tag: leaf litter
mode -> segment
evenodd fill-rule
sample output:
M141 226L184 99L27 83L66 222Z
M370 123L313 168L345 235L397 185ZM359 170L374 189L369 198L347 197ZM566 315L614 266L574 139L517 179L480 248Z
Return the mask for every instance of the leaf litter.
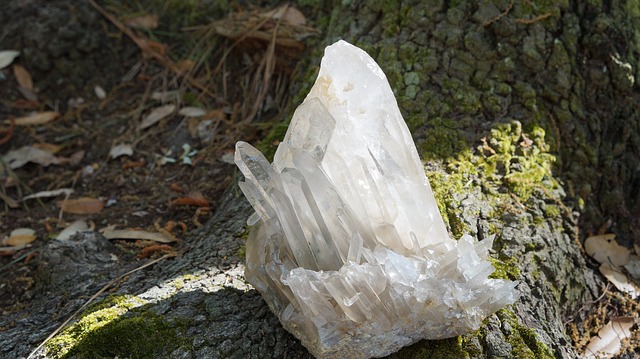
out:
M143 55L129 62L121 87L97 78L95 83L78 85L78 93L58 97L56 91L39 84L38 71L28 72L29 62L16 67L13 62L18 53L0 52L0 59L5 58L5 66L12 66L15 79L8 84L22 93L25 99L14 100L0 130L0 143L9 144L4 157L8 168L2 179L7 186L0 194L13 207L0 227L7 234L15 227L27 227L40 222L52 238L69 241L77 232L93 231L92 222L114 227L103 232L120 246L134 251L133 257L145 258L155 257L180 246L172 233L174 229L183 234L202 225L201 221L210 217L222 193L233 180L233 168L219 161L222 154L232 150L237 137L261 139L275 119L280 118L289 100L288 86L305 39L317 33L293 7L270 10L253 8L230 13L226 21L240 29L233 37L215 30L221 23L203 24L166 37L146 14L110 13L91 0L91 4L142 50ZM9 246L14 259L25 254L24 246L42 247L46 242L41 235L22 247ZM165 183L178 183L189 190L177 195ZM155 221L166 221L168 226L149 230ZM168 160L159 167L154 155L160 153ZM129 256L125 250L119 257L121 264ZM120 7L109 7L110 11L126 9L124 4ZM57 219L56 230L48 222ZM183 41L185 36L198 41ZM19 88L34 93L31 97Z

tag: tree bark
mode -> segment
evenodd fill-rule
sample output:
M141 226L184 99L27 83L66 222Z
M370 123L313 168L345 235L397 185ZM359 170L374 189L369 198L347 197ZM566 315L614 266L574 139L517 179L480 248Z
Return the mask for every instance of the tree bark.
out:
M602 281L588 266L579 241L610 219L623 244L631 244L633 236L639 241L640 185L640 122L638 114L637 68L640 5L634 2L602 2L564 1L556 5L504 0L473 2L398 2L336 1L331 6L306 0L300 7L322 32L308 43L307 65L317 67L322 48L340 38L366 49L385 71L417 143L431 181L454 238L467 232L481 239L496 235L492 256L499 275L520 281L520 301L490 317L479 330L454 340L423 341L394 355L398 357L468 357L472 358L529 357L577 358L565 324L582 321L588 314L583 307L601 294ZM97 329L96 335L120 340L141 335L139 326L126 327L136 318L159 333L166 323L172 328L153 349L156 356L178 358L304 358L311 357L295 338L285 332L255 290L244 284L242 248L251 209L234 184L210 221L187 241L182 255L129 275L108 293L137 303L120 322ZM108 241L93 233L43 252L42 282L28 308L0 320L0 351L3 357L24 357L83 303L115 275ZM83 357L90 345L108 346L89 336L79 341L74 357ZM316 74L300 76L298 90L302 94L311 86ZM97 300L112 308L119 307L102 294ZM50 358L56 350L49 346L38 355ZM76 267L69 272L71 259Z

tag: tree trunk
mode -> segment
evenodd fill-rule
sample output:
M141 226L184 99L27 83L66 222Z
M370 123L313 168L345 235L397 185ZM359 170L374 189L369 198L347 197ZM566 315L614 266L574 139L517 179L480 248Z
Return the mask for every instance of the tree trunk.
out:
M456 339L419 342L392 357L517 357L575 358L577 354L564 325L585 319L584 305L600 295L602 282L588 266L579 241L610 219L613 230L626 245L640 238L640 120L638 116L637 67L640 6L634 2L602 2L565 1L553 6L529 1L429 2L337 1L331 6L304 0L300 8L322 32L308 42L307 65L317 69L323 47L341 38L365 49L385 71L416 141L443 214L455 238L467 232L481 239L496 235L493 254L496 276L519 280L520 301L490 317L479 330ZM108 309L128 313L76 341L75 358L100 353L136 356L136 349L171 358L304 358L310 355L277 321L257 292L243 283L243 242L251 209L234 184L210 221L186 242L183 254L127 276L105 295L101 295L89 312L107 316ZM51 244L52 249L44 252L41 284L28 308L1 320L0 351L3 357L23 357L114 276L109 243L99 235L87 235L77 241ZM53 358L59 345L65 342L59 334L39 354ZM307 91L317 74L309 72L298 79L301 95ZM123 353L109 347L131 342L131 351ZM69 273L69 261L75 265Z

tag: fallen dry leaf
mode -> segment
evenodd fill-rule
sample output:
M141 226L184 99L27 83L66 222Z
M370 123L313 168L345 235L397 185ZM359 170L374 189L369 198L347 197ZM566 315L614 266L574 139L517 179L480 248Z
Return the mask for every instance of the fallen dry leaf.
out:
M15 208L19 207L19 205L17 201L5 194L0 191L0 199L5 202L5 204L11 208ZM7 177L7 179L13 178L11 177ZM7 185L5 180L5 186Z
M607 263L603 263L599 268L600 272L619 290L630 295L634 298L640 296L640 292L629 280L626 274L621 271L617 268Z
M639 280L640 280L640 257L639 257L635 255L631 255L628 263L624 265L624 267L628 272L631 276Z
M30 146L25 146L15 150L11 151L4 156L4 161L8 164L11 169L16 169L21 167L30 162L39 164L46 167L52 164L56 164L60 163L60 160L52 154L43 150Z
M144 160L140 160L142 161L128 161L122 164L122 169L127 170L125 169L136 168L144 167L146 163Z
M600 263L608 263L618 267L624 266L629 260L629 256L631 251L627 248L619 245L615 240L615 234L604 234L602 235L597 235L589 237L586 239L584 244L586 253Z
M288 4L285 4L273 10L260 14L264 17L275 19L279 19L285 21L291 25L298 26L304 26L306 23L306 19L303 13L294 7Z
M235 163L235 159L234 152L232 151L227 151L220 156L219 161L221 161L221 162L234 165Z
M16 126L25 126L40 125L48 123L58 118L61 115L57 112L53 111L49 111L45 112L42 112L27 116L18 118L14 120Z
M178 61L176 64L176 70L181 74L191 71L191 70L196 64L196 62L190 59L185 59Z
M104 237L108 239L125 239L146 240L150 240L155 241L161 243L168 243L175 242L177 239L165 233L149 232L148 231L131 229L118 230L110 228L106 228L101 231Z
M55 197L64 194L64 195L68 195L74 192L74 190L70 188L63 188L54 190L47 191L43 191L31 194L26 196L21 199L21 201L24 201L29 199L42 198Z
M94 88L94 91L99 100L106 98L106 91L100 86L96 85Z
M4 245L15 246L23 246L32 242L36 240L35 230L28 228L19 228L12 231L8 238L6 238L3 242Z
M63 146L54 144L46 143L33 143L32 147L54 154L58 153L62 148L62 147Z
M0 256L10 256L14 254L17 251L26 247L28 246L26 245L22 245L24 246L10 246L0 247Z
M61 231L56 237L57 240L68 240L72 237L77 233L82 232L93 230L93 228L90 228L85 220L80 219L73 222Z
M143 29L147 30L150 29L154 29L158 27L158 16L154 14L146 14L130 18L123 21L127 26L138 29Z
M612 357L618 353L621 347L621 341L631 336L630 330L634 323L634 319L630 317L614 317L600 330L596 336L592 337L582 357L585 358L598 358L603 359Z
M33 91L33 82L31 74L22 65L16 64L13 67L14 76L16 77L16 81L18 82L19 86L29 91Z
M94 214L99 213L103 210L104 206L104 201L100 199L94 198L84 197L77 199L69 199L62 201L56 203L58 207L62 209L63 212L73 214Z
M187 205L188 206L205 207L209 207L209 202L201 194L197 193L189 196L177 198L171 201L169 204L170 207Z
M131 145L129 144L119 144L115 146L114 146L110 149L109 156L110 158L114 159L121 156L131 156L133 153L133 149Z
M158 101L166 102L170 101L174 101L180 98L180 92L176 90L171 90L173 91L154 91L151 95L151 99Z
M67 157L58 157L58 160L60 164L68 164L75 165L79 164L84 157L85 153L85 151L84 150L81 150L74 152L71 156Z
M175 109L175 105L165 105L156 108L151 111L142 121L138 128L140 130L145 129L155 124L172 113L173 113Z
M182 116L189 117L199 117L203 116L207 113L204 109L197 107L184 107L179 110L178 114Z
M11 64L16 57L20 55L20 52L15 50L3 50L1 51L0 52L0 70L3 69Z

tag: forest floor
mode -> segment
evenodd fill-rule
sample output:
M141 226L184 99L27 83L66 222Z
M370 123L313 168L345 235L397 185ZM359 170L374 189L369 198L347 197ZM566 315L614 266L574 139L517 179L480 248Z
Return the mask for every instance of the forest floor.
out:
M120 250L119 260L123 265L176 252L190 231L201 226L211 215L223 191L236 176L233 155L235 139L241 138L258 140L269 127L253 121L260 116L265 124L281 115L288 91L288 79L295 70L291 60L304 46L298 39L282 36L275 42L264 32L281 25L284 31L305 32L302 14L284 15L255 8L241 9L226 18L197 27L178 28L170 23L172 12L196 11L171 2L153 12L112 2L108 8L91 2L79 6L70 1L58 1L54 6L20 3L10 6L14 15L0 41L4 51L0 56L6 63L0 71L0 150L2 154L0 192L4 207L0 213L0 310L4 315L27 307L39 280L34 275L40 253L48 241L67 238L76 231L98 230L112 240ZM12 33L22 22L37 22L32 34ZM250 38L246 36L248 29L257 29ZM7 50L15 50L20 54L14 58ZM289 19L298 25L287 27ZM242 57L234 50L242 47Z

